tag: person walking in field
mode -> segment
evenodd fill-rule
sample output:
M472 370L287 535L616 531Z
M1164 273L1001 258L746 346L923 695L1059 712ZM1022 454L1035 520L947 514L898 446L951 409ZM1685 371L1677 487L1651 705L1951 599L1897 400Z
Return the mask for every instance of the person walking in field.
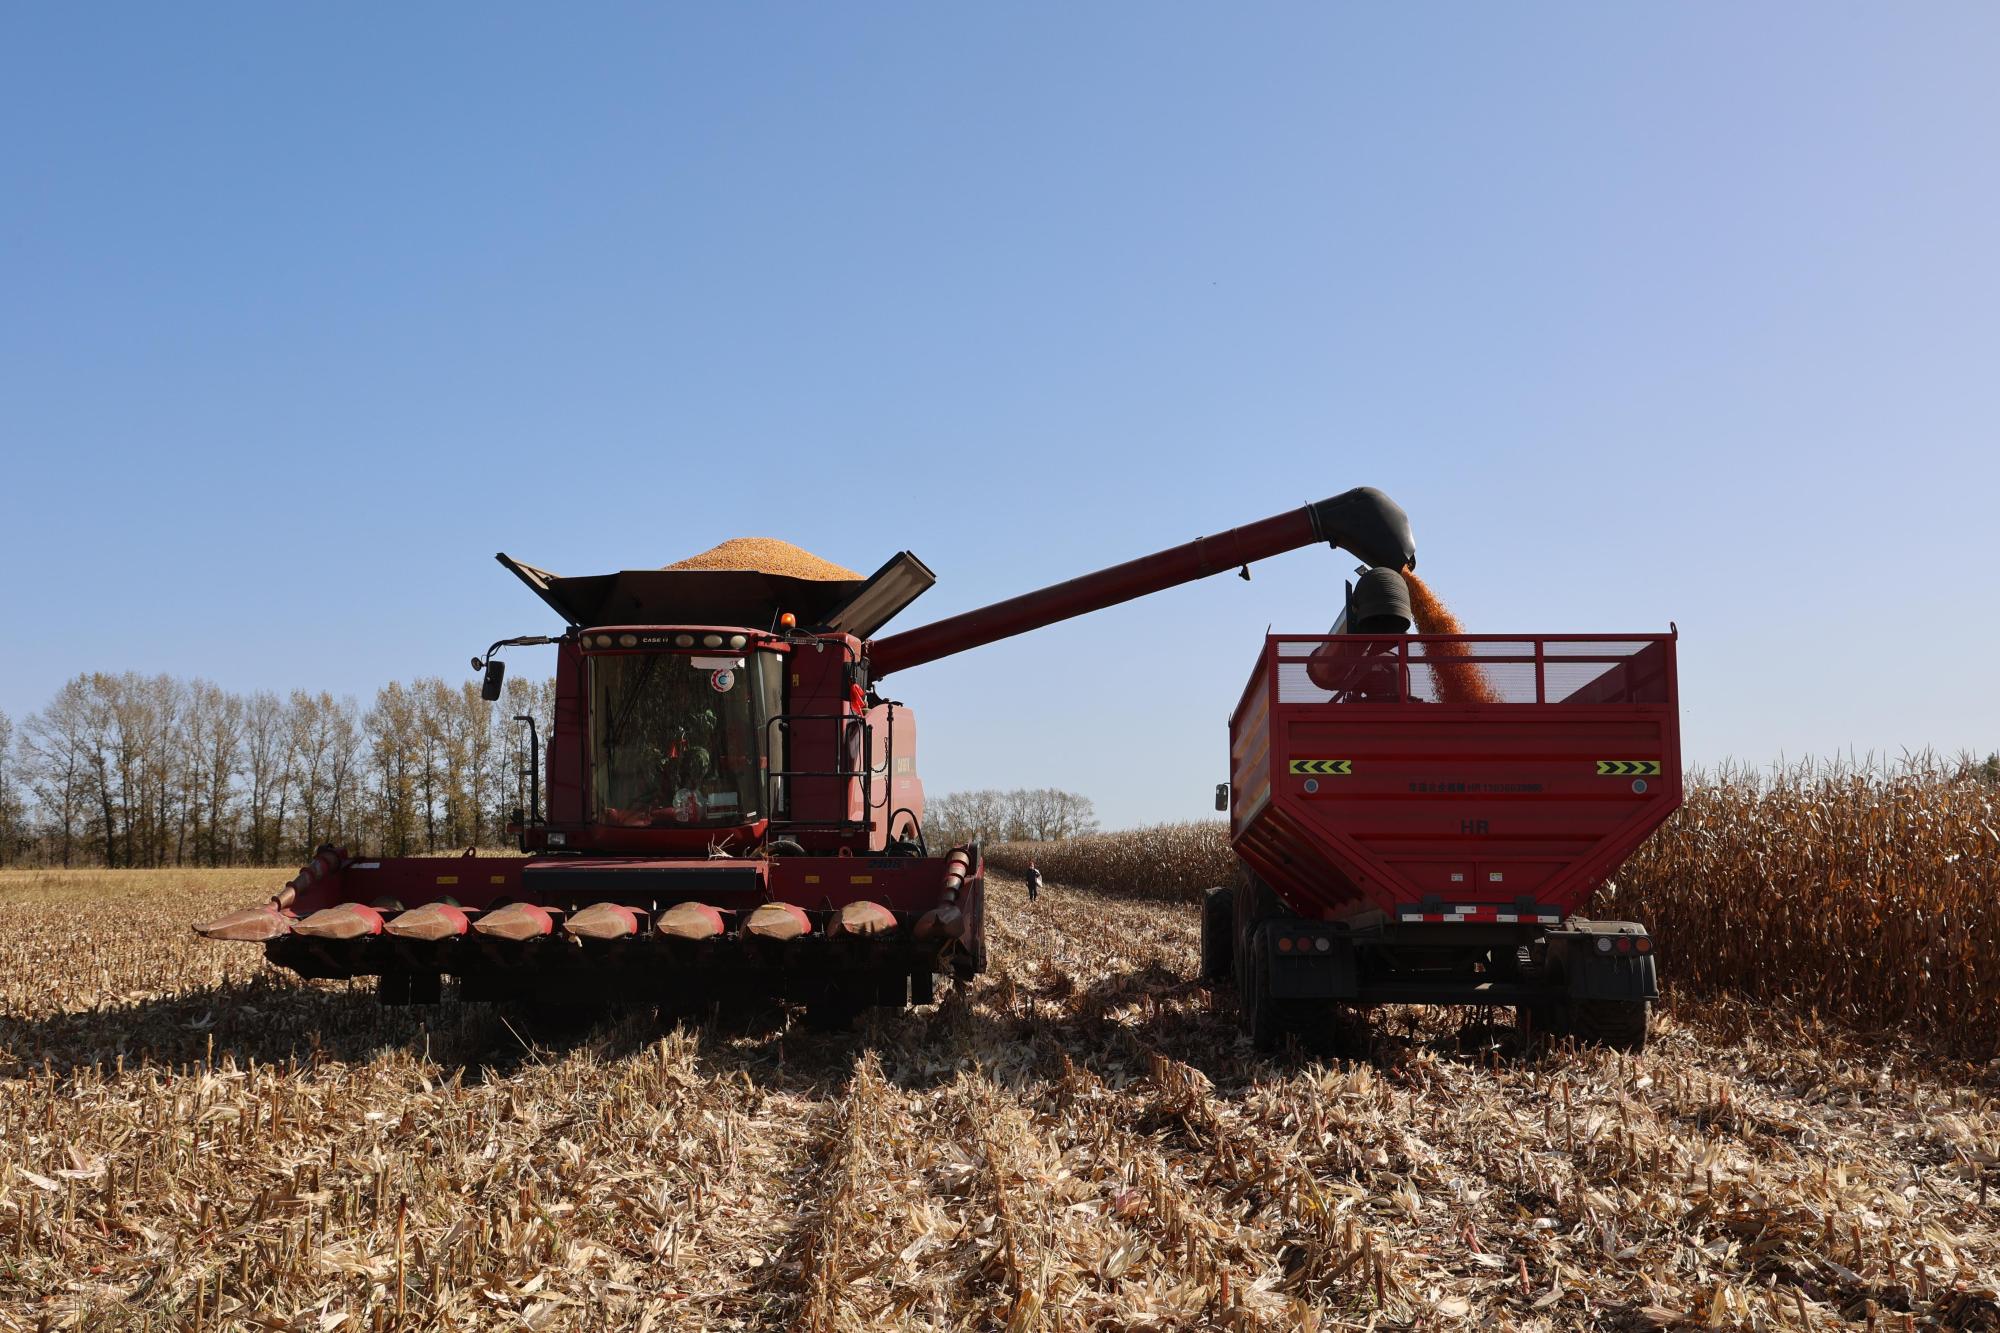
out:
M1031 859L1026 875L1026 882L1029 900L1031 903L1037 900L1042 880L1040 871Z

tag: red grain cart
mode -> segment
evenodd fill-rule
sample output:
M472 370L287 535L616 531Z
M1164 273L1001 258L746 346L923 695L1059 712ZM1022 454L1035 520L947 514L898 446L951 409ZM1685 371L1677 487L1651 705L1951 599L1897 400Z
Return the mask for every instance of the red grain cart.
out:
M1246 1029L1260 1047L1323 1024L1338 1007L1404 1003L1516 1006L1524 1025L1632 1049L1644 1044L1648 1001L1658 997L1651 939L1641 924L1577 916L1622 862L1682 803L1674 635L1407 635L1270 636L1231 721L1232 780L1223 794L1249 890L1211 889L1203 919L1203 967L1210 980L1237 979ZM1343 624L1394 625L1408 615L1356 616L1353 598Z

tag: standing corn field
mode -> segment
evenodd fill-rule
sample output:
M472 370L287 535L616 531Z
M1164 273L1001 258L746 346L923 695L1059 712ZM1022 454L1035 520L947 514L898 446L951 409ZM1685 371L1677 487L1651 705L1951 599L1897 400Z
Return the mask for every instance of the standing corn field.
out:
M1766 774L1725 770L1690 787L1686 807L1626 866L1612 892L1623 910L1641 914L1661 932L1676 986L1700 993L1728 990L1759 999L1786 999L1857 1027L1904 1027L1951 1053L1985 1059L2000 1053L2000 790L1973 765L1919 760L1887 772L1810 764Z

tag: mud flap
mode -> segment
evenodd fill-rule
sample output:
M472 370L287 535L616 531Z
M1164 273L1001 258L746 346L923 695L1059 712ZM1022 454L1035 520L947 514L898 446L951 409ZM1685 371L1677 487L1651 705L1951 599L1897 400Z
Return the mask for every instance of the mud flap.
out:
M1280 918L1263 923L1259 931L1270 996L1275 999L1355 999L1359 993L1357 965L1351 941L1345 935L1328 930L1326 922Z
M1659 999L1655 961L1651 953L1618 950L1617 942L1646 937L1645 927L1629 922L1572 921L1566 929L1548 934L1550 958L1562 974L1565 996L1571 1001L1646 1001ZM1610 952L1599 948L1599 941L1611 941Z

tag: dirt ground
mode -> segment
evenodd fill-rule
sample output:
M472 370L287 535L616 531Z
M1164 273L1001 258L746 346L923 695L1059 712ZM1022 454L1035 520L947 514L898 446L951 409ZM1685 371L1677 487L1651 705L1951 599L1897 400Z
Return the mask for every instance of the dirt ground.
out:
M290 982L251 948L198 941L186 923L252 900L284 876L242 871L0 876L0 1328L587 1329L2000 1328L2000 1247L1986 1177L2000 1166L2000 1104L1992 1076L1729 1004L1662 1013L1644 1055L1515 1050L1510 1028L1464 1030L1444 1011L1382 1015L1366 1060L1255 1057L1236 1035L1234 1001L1195 982L1195 911L1052 889L1031 906L1013 881L990 883L991 973L933 1007L870 1016L850 1035L811 1034L780 1008L671 1027L643 1013L558 1038L485 1005L382 1011L360 985Z

